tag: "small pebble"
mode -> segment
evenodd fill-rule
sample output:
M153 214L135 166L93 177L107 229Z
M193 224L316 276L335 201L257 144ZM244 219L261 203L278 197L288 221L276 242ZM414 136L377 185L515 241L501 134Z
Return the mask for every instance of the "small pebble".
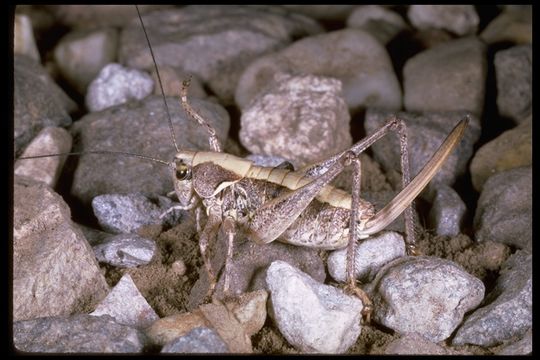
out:
M179 276L183 276L186 272L187 269L185 264L184 261L180 260L175 260L171 265L171 270L175 275Z
M433 202L429 215L429 219L430 227L435 230L436 234L453 237L461 233L461 228L465 214L467 209L465 204L455 190L446 185L439 185L436 190Z
M118 267L127 268L135 267L148 264L152 259L156 250L156 245L153 240L144 238L134 234L122 234L111 237L107 242L94 246L93 248L95 255L98 261Z

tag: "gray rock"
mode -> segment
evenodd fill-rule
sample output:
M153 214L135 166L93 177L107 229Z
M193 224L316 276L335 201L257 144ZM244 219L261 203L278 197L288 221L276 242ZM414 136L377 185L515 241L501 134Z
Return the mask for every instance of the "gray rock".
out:
M24 14L15 14L14 28L13 39L13 50L14 54L23 55L27 56L31 58L37 62L40 62L40 57L35 40L34 35L31 18Z
M131 193L126 195L118 194L108 194L97 196L92 200L92 205L94 213L97 218L100 225L105 231L116 234L125 233L135 233L142 225L159 225L167 223L173 224L179 221L180 216L175 216L174 212L169 213L161 220L160 216L173 205L172 201L168 198L163 196L147 196L141 193Z
M156 245L154 241L134 234L121 234L109 238L106 242L97 245L92 248L98 261L118 267L127 268L135 267L148 264L152 259L156 250Z
M140 100L152 93L154 86L154 82L149 74L139 70L126 68L116 63L111 63L102 68L98 75L89 85L85 101L88 108L91 112L100 111L116 105L123 104L133 99Z
M209 6L194 5L181 8L154 12L143 17L144 22L159 66L166 65L182 68L186 72L193 74L206 83L219 98L228 103L232 101L238 78L247 65L259 56L284 47L296 38L321 32L322 28L313 20L304 16L287 12L281 8L273 6L223 6L217 5ZM120 61L130 67L149 70L154 66L139 22L136 18L128 27L124 28L121 36Z
M532 335L532 329L529 329L523 337L522 339L514 343L512 343L506 346L497 353L497 355L530 355L532 352L532 346L533 342Z
M19 156L23 149L44 127L51 126L58 126L65 127L71 125L71 119L67 111L74 109L75 105L60 88L56 85L43 67L33 59L22 55L14 55L14 90L13 94L14 114L14 135L15 155Z
M345 295L342 290L317 282L306 274L281 261L274 261L268 270L266 279L271 295L271 306L274 318L280 331L287 340L291 344L301 351L308 353L345 353L350 346L354 344L360 334L360 313L363 307L361 301L356 297Z
M400 15L380 5L362 5L355 8L347 19L347 27L362 29L369 33L379 40L382 44L386 44L400 32L408 28L408 26Z
M283 7L295 12L300 13L318 20L327 20L344 21L350 13L354 8L354 5L342 5L333 4L329 5L282 5Z
M80 30L71 32L62 38L54 50L54 59L63 77L81 94L85 94L88 86L91 82L107 64L112 63L116 60L116 50L118 46L118 32L113 28L102 28L91 30Z
M380 235L363 240L356 246L355 253L355 278L364 283L372 280L381 267L392 260L405 255L405 244L402 236L394 232L385 232ZM328 271L334 280L341 282L346 282L347 248L331 252L327 260Z
M90 315L96 316L109 315L113 317L116 323L136 328L145 328L149 326L155 321L159 319L159 317L139 291L128 273L122 276L122 277L107 296L96 308Z
M101 150L110 151L121 151L149 156L167 161L171 160L175 154L162 97L151 96L140 102L131 102L125 105L86 115L72 127L72 132L79 141L74 145L75 151ZM88 154L80 156L71 191L73 195L85 204L89 204L90 200L98 195L110 193L124 193L139 192L165 194L173 189L170 171L166 166L134 157L115 155ZM178 145L181 149L199 150L209 149L207 132L183 111L177 98L167 98ZM228 114L222 107L212 102L190 99L191 104L216 130L218 138L223 142L226 138L229 126Z
M489 178L485 184L479 199L474 219L475 237L476 241L495 241L525 249L532 249L532 166L527 166L504 171Z
M37 181L41 181L50 186L55 187L63 167L66 157L44 157L46 158L28 159L23 159L15 161L14 170L15 175L20 175L29 177ZM21 156L33 156L51 154L66 153L70 151L72 143L72 137L65 129L57 127L44 127L36 136L25 149Z
M477 191L481 192L486 181L492 176L497 173L519 167L532 165L532 116L530 116L518 126L503 133L496 138L485 144L476 151L470 165L471 179L474 187Z
M457 35L462 36L476 33L479 23L479 17L473 5L410 5L408 11L408 17L414 27L422 30L432 28L442 29L447 30Z
M326 277L324 264L316 249L294 246L276 241L266 244L258 244L251 240L243 241L235 241L232 261L230 265L230 294L237 295L256 290L267 289L267 285L265 280L268 267L275 261L283 261L306 273L318 282L323 282ZM209 286L206 270L202 267L199 272L199 278L192 288L189 299L188 309L193 309L203 301ZM226 244L226 236L220 236L212 259L212 267L218 271L225 264ZM216 286L215 295L219 297L223 292L224 278L222 274Z
M105 232L89 227L79 224L78 225L79 227L82 231L85 237L90 245L93 246L106 242L112 235L109 233Z
M44 184L15 176L14 186L13 239L13 317L15 321L55 315L67 315L94 305L106 296L109 288L94 257L92 250L79 229L71 222L69 209L60 196Z
M455 190L448 186L444 185L440 185L437 189L429 215L429 222L430 226L438 235L451 236L455 236L461 233L461 228L465 214L467 209L465 204Z
M486 45L474 37L469 37L450 41L435 46L416 55L407 61L403 69L404 83L404 104L407 111L416 111L420 112L433 111L469 111L480 118L484 104L485 86L487 69L486 50Z
M497 106L501 115L510 117L517 122L523 122L532 112L532 45L522 45L499 51L495 55L494 61L497 83Z
M532 325L532 254L523 250L518 250L515 254L508 258L503 267L494 289L487 295L482 307L476 310L468 317L457 331L452 343L454 345L473 344L487 347L496 345L513 337L524 335Z
M450 350L443 347L430 341L421 335L413 332L405 335L387 345L384 351L384 354L389 355L453 355L454 353Z
M374 37L359 29L344 29L302 39L278 52L261 57L250 64L242 74L235 93L235 99L238 106L243 109L249 106L250 101L263 89L272 82L276 73L303 74L310 74L320 76L334 77L342 81L344 97L349 109L355 109L376 106L398 110L401 106L401 90L390 59L386 50Z
M99 317L83 314L67 317L56 316L16 322L13 325L13 338L15 347L20 351L54 353L140 353L148 340L143 333L133 328L115 323L110 316L103 316Z
M369 109L366 114L365 126L367 134L372 134L386 123L387 119L394 114L406 123L408 138L408 149L411 179L422 169L458 122L468 115L466 112L431 112L420 114L405 112L396 113L374 109ZM452 185L457 177L465 173L468 161L473 153L473 146L480 136L480 127L478 118L472 117L462 139L439 170L428 186L429 195L432 195L433 191L439 184ZM387 172L395 171L401 168L400 161L400 149L398 137L394 134L390 134L373 144L372 148L375 155L375 159L381 163ZM401 186L401 176L397 185Z
M203 327L199 327L194 329L184 336L178 338L168 343L162 348L161 353L228 353L229 351L226 344L224 342L219 336L215 330Z
M292 161L296 166L300 167L335 154L346 149L352 145L352 140L349 129L350 116L346 105L342 97L341 82L335 79L310 75L302 76L293 76L277 73L272 86L260 92L244 110L241 117L240 141L251 152L283 157Z
M432 342L438 342L448 338L461 322L465 313L473 309L480 304L484 295L484 285L480 280L464 271L461 267L451 261L434 257L420 256L401 258L393 261L381 269L373 282L368 285L365 289L371 296L374 306L373 320L402 334L416 332Z
M501 42L511 42L521 44L528 44L532 43L532 7L524 7L522 8L507 8L487 25L487 26L480 35L480 37L485 43L490 44Z

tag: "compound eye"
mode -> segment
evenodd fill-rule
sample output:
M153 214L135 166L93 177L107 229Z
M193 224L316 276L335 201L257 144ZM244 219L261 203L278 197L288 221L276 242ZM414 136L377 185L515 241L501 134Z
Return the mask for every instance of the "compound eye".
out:
M177 164L176 173L176 178L179 180L186 180L191 178L191 172L188 166L184 163L179 163L181 164Z

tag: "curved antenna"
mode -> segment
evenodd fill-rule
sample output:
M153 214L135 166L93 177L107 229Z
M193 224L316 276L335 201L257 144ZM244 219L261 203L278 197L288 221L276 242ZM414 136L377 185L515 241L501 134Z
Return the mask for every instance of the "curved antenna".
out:
M60 156L82 155L91 154L95 154L116 155L121 155L134 157L168 166L170 164L163 160L151 157L127 152L114 151L98 150L93 151L77 152L51 154L31 156L20 157L16 160L31 159Z
M173 143L177 152L181 152L180 151L177 144L175 135L169 110L166 100L163 87L162 82L153 50L142 18L141 14L139 10L138 5L135 5L140 22L148 45L156 72L159 84L161 91L163 101L166 110L170 132Z

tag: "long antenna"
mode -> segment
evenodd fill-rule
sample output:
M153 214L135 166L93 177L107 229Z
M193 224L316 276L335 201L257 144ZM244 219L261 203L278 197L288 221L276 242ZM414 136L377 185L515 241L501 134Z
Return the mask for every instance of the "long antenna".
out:
M177 152L181 152L180 151L177 144L170 114L169 109L167 104L161 79L157 64L151 44L140 12L138 6L139 5L135 5L140 22L148 45L156 72L162 96L168 118L168 122L173 143Z
M114 151L98 150L93 151L77 152L51 154L31 156L20 157L16 160L25 159L30 159L50 157L61 156L81 155L92 154L118 155L120 154L122 155L134 157L162 164L167 166L170 164L163 160L151 157L127 152Z

